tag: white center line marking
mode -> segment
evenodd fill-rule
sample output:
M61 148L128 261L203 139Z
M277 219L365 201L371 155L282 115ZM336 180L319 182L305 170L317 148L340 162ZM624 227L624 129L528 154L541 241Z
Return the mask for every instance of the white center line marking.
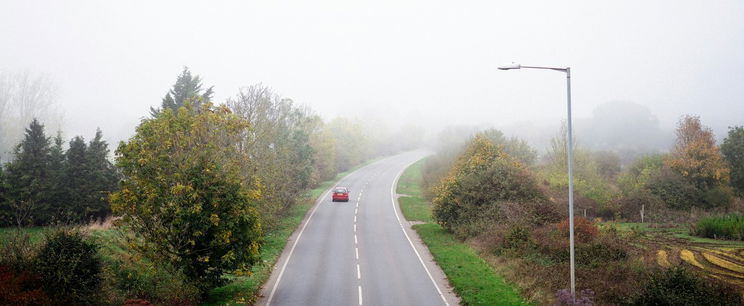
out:
M358 222L357 221L357 217L355 214L354 219L354 223Z
M358 244L357 236L355 233L354 238L355 244Z
M355 210L354 214L357 215L358 211L358 210L356 207Z
M361 279L360 269L360 265L358 263L357 266L357 278L360 279Z
M355 252L356 258L358 261L359 257L358 248L356 247L355 248Z
M360 284L358 287L359 302L359 306L360 305L364 304L362 302L362 287Z

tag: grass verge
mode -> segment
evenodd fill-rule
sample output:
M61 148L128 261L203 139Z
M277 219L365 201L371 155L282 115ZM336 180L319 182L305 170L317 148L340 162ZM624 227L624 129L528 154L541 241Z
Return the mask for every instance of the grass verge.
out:
M435 224L431 216L431 208L429 203L424 200L420 187L421 175L421 168L425 160L421 160L406 169L399 180L397 188L397 193L406 194L399 199L401 210L407 220L425 222L412 226L429 249L437 263L447 276L452 286L464 305L522 305L526 304L515 288L506 282L503 277L497 274L491 266L478 255L476 251L447 232L440 225Z
M265 232L264 241L261 250L261 263L253 266L249 275L245 276L229 275L230 283L224 286L212 290L203 305L251 305L255 303L260 292L260 287L270 277L272 269L282 252L290 236L301 223L307 213L321 195L341 178L355 170L373 162L373 160L343 173L339 173L335 178L321 183L314 189L308 191L299 204L291 208L285 216L281 218L276 228L269 232Z

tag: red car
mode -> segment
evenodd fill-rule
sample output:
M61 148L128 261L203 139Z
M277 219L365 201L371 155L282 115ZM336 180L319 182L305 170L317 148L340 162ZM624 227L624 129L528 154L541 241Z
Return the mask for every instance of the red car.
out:
M343 201L348 202L349 200L349 188L345 187L335 187L333 191L332 197L332 201L334 202L339 201Z

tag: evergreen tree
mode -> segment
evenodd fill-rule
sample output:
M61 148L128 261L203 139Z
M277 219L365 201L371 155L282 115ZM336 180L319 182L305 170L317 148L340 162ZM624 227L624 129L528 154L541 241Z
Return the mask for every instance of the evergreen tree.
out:
M50 150L49 159L49 170L50 188L49 195L50 215L57 216L64 208L67 203L65 201L65 175L66 161L65 152L63 146L64 141L61 133L59 130L53 141L54 143Z
M85 185L88 183L87 156L87 146L84 140L81 136L76 136L70 141L68 149L66 153L66 164L64 176L65 178L65 194L64 201L65 205L63 215L71 221L79 222L84 220L87 211L86 194L89 188Z
M151 108L151 115L154 117L166 109L171 109L175 112L188 101L194 102L194 109L199 109L199 104L210 101L213 94L213 86L210 87L203 91L202 88L202 79L197 75L193 77L187 66L178 77L176 82L171 89L162 100L161 108L157 109Z
M110 207L108 201L108 195L117 189L119 180L119 175L117 170L108 158L109 151L108 145L102 138L102 131L98 129L93 140L90 141L86 152L87 174L87 187L90 188L85 195L86 196L87 212L86 218L103 218L111 213Z
M2 209L12 216L12 220L2 220L19 226L33 224L39 225L48 221L50 207L48 202L49 196L49 139L44 132L44 126L34 119L26 130L24 138L14 151L14 159L7 166L8 199Z

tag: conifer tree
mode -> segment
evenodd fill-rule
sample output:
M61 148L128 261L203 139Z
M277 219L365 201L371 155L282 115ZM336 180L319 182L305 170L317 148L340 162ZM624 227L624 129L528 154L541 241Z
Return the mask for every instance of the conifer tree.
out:
M51 216L57 216L64 208L67 203L65 203L65 170L66 166L65 153L63 146L64 141L61 133L59 130L52 143L54 143L50 149L49 158L49 189L48 197L50 209L47 213Z
M110 206L108 202L108 195L117 189L119 178L118 172L112 163L108 159L109 150L108 145L102 138L102 131L98 129L93 140L90 141L86 152L86 163L87 171L86 186L89 188L85 194L88 214L85 218L103 218L111 213Z
M70 141L68 149L66 153L66 164L64 176L65 178L65 207L63 215L71 221L79 222L84 220L87 212L86 207L88 206L86 202L87 182L88 173L87 168L87 160L86 156L87 146L84 140L81 136L76 136Z
M151 114L154 118L156 116L166 109L172 109L174 112L184 105L185 102L190 101L194 104L194 109L199 109L199 104L210 101L213 94L213 86L210 87L203 91L202 88L202 79L197 75L193 77L188 67L184 67L183 71L178 77L176 82L171 89L162 100L161 108L157 109L151 108Z
M14 160L7 165L8 200L2 209L8 211L13 220L3 220L19 226L33 224L44 224L49 209L48 196L49 186L49 139L44 132L44 126L34 119L26 130L24 138L14 151Z

